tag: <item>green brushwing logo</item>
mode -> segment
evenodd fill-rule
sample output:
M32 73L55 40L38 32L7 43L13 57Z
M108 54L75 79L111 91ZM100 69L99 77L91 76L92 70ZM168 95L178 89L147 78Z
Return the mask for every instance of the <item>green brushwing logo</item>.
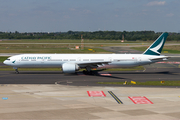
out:
M161 49L164 41L164 37L161 42L162 43L158 43L160 44L153 48L148 49L154 52L155 53L159 54L160 55L161 54L160 51L161 53L160 49L163 50Z
M15 63L16 60L12 62L13 63Z
M165 33L161 34L153 44L142 54L149 55L160 55L164 45L167 37L168 35L168 33Z

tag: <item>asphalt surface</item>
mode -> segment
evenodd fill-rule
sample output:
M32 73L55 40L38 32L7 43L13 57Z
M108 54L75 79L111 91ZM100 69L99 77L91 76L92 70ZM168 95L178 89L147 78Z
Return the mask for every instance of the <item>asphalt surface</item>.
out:
M64 74L60 71L54 72L48 72L28 71L20 71L20 74L16 74L14 71L1 71L0 74L0 84L60 84L64 85L81 86L120 86L118 85L111 85L97 84L97 82L111 82L130 81L142 81L140 82L147 81L162 81L160 80L171 81L180 80L180 68L165 68L167 69L161 68L149 68L145 71L119 72L102 72L104 71L99 72L94 75L84 75L81 71L76 74Z

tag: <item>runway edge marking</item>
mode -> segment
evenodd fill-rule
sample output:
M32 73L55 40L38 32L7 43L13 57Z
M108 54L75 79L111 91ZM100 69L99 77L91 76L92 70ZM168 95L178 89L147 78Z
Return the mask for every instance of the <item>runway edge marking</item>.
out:
M118 104L123 104L123 103L112 91L108 91L109 94L116 100Z

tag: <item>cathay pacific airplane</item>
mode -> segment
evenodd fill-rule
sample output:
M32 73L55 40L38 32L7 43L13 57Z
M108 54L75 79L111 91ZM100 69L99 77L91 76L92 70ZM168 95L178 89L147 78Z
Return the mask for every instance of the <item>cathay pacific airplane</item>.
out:
M22 54L9 57L8 59L4 61L4 64L11 66L16 70L16 73L19 73L17 68L43 67L57 67L62 68L63 72L66 73L74 73L80 69L84 68L86 69L85 73L90 73L92 68L116 68L133 67L137 66L150 64L161 61L166 60L170 57L160 55L167 37L169 33L162 33L157 39L144 53L140 54Z

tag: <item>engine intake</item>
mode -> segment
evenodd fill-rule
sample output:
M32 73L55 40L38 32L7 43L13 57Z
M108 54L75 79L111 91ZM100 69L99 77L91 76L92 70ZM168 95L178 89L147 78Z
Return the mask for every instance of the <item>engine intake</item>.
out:
M79 71L79 66L77 64L73 63L65 63L62 65L62 69L64 73L75 73L78 69Z

